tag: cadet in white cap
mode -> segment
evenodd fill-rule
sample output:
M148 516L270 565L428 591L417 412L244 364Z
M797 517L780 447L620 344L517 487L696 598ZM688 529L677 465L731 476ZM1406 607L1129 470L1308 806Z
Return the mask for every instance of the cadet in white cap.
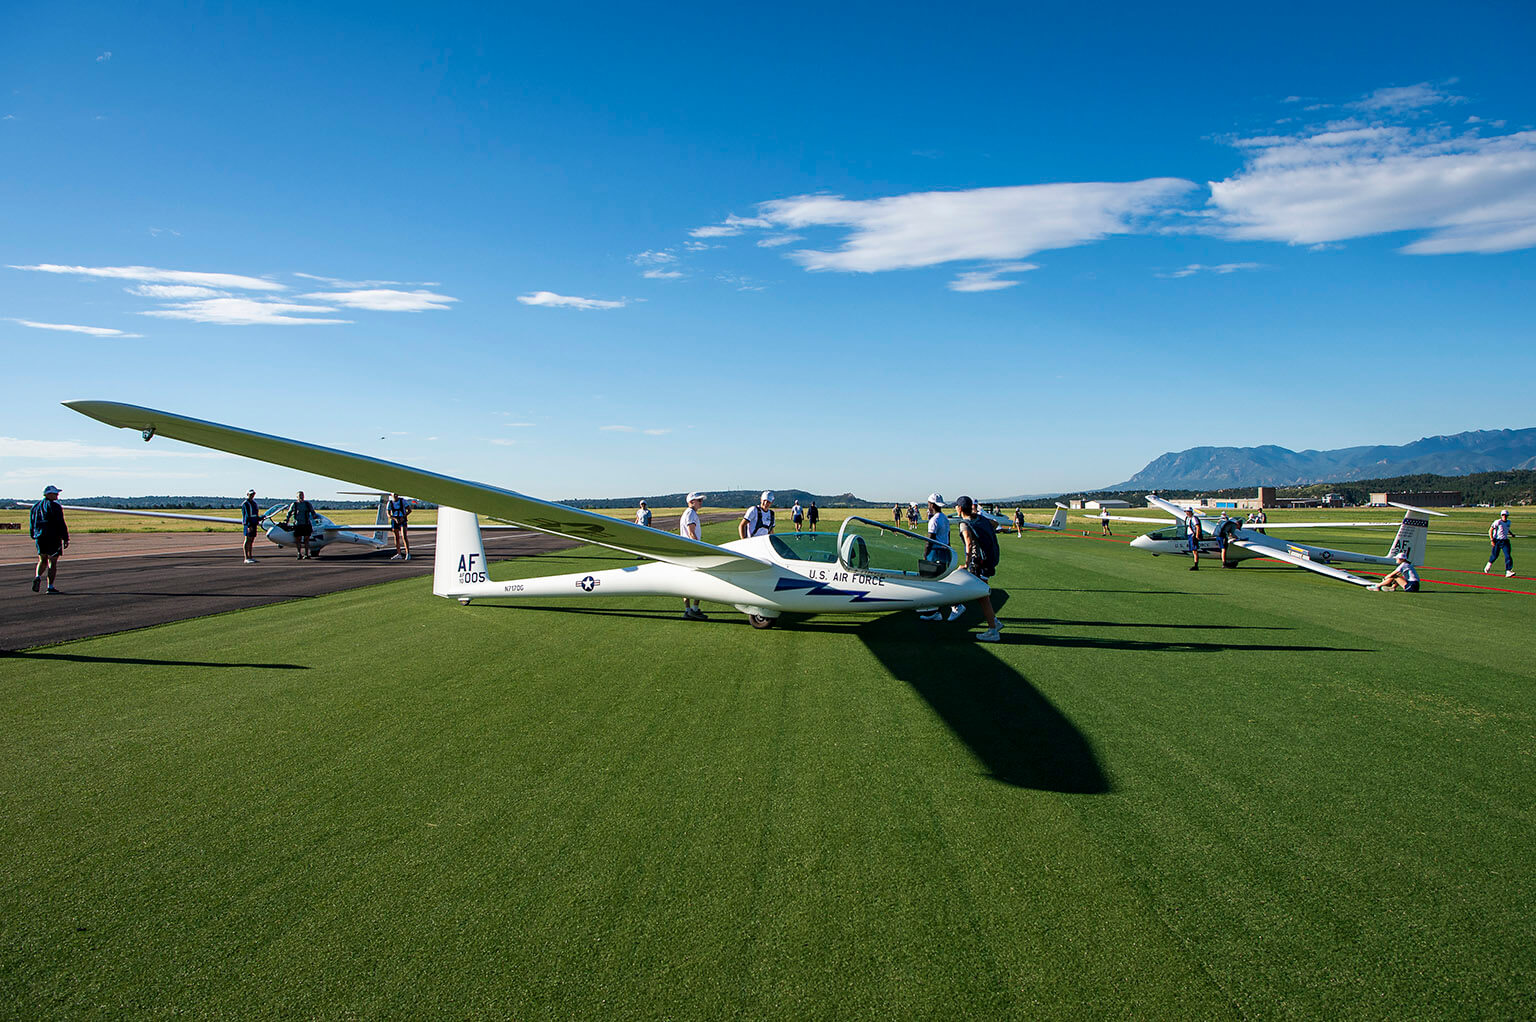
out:
M1406 553L1400 552L1396 555L1397 567L1378 583L1367 587L1376 591L1389 591L1399 587L1405 592L1420 592L1420 582L1415 570Z
M699 511L706 496L698 492L691 492L686 499L687 506L683 512L679 524L679 534L685 538L696 540L702 540ZM685 598L685 606L683 617L690 620L708 620L707 615L703 613L697 599Z
M774 498L773 492L764 490L761 494L759 504L748 509L739 523L738 529L740 538L744 539L760 535L772 534L774 526L774 513L772 509Z
M32 590L38 592L46 574L48 595L61 592L54 586L58 556L69 546L69 538L62 507L57 500L60 491L58 487L50 485L43 490L43 499L32 506L30 516L30 534L35 543L38 559Z
M243 548L244 564L256 564L253 554L253 544L259 529L262 515L256 500L256 493L255 489L249 489L245 500L241 506L241 518L244 535Z
M936 492L930 494L927 499L928 520L927 529L930 542L950 546L950 523L943 510L945 503L942 495ZM918 615L925 620L935 621L942 620L944 616L940 610ZM964 613L965 605L961 604L951 608L950 620L956 620Z
M638 506L635 517L635 523L642 526L650 527L652 519L652 513L645 500L640 500Z
M1493 522L1488 532L1491 544L1491 551L1487 564L1483 570L1485 574L1490 572L1501 549L1504 555L1506 567L1505 577L1514 577L1511 541L1512 536L1508 509L1500 512L1500 517Z

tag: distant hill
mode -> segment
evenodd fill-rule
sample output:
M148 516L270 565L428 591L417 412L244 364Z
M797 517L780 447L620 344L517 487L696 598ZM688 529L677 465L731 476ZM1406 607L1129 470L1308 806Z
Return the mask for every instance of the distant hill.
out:
M1516 430L1469 431L1449 436L1430 436L1402 446L1363 446L1324 451L1308 450L1299 452L1272 445L1259 447L1199 447L1162 455L1126 481L1109 487L1105 490L1205 489L1265 485L1290 486L1425 474L1447 476L1536 468L1536 427Z
M611 498L571 498L559 502L567 505L587 509L606 509L635 507L642 498L652 507L681 507L685 503L686 491L668 494ZM775 507L787 508L797 500L803 505L814 502L821 508L838 508L882 506L882 502L871 502L850 493L835 495L820 495L796 489L775 490ZM762 490L730 490L726 491L706 491L706 504L712 507L738 507L745 508L758 503Z

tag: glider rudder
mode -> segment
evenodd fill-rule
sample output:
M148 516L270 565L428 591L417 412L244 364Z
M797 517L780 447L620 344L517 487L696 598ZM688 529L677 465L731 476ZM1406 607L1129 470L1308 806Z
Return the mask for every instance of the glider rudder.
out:
M477 516L472 512L440 506L438 512L433 581L433 591L435 595L451 598L469 590L474 584L488 581L486 557Z

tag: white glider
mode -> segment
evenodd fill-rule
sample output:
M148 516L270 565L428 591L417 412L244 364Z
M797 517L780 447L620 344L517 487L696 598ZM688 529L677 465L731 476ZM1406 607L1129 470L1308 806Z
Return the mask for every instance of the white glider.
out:
M1386 527L1393 523L1359 522L1266 523L1257 527L1238 523L1229 532L1228 561L1233 564L1245 559L1269 557L1339 580L1362 586L1374 585L1377 580L1360 577L1333 566L1335 562L1357 563L1396 567L1396 553L1404 552L1415 567L1424 562L1428 530L1428 515L1443 515L1438 512L1393 503L1406 511L1393 542L1384 556L1294 543L1267 534L1267 530L1327 527ZM1154 554L1188 554L1189 535L1183 517L1187 509L1150 494L1147 503L1172 515L1172 521L1159 519L1116 517L1117 521L1135 521L1166 526L1131 540L1130 547ZM1219 554L1218 519L1201 517L1202 538L1199 547L1201 554Z
M897 528L861 518L848 518L837 533L794 533L754 537L717 546L495 487L355 454L133 405L99 401L70 401L65 406L107 424L139 431L146 441L159 435L324 476L397 492L409 492L439 505L433 593L465 603L477 598L583 598L614 595L686 597L728 604L748 615L755 628L771 627L783 612L834 613L933 609L977 599L989 593L989 585L958 566L953 549ZM568 537L648 559L650 563L621 568L502 582L489 579L476 511L532 531Z

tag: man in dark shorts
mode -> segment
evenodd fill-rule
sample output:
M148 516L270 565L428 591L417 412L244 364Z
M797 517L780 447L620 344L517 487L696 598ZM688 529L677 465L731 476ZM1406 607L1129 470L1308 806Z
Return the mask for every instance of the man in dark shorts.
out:
M409 561L410 557L408 537L408 517L411 511L408 498L392 493L387 504L387 512L397 552L390 560Z
M30 518L31 532L39 558L31 590L38 592L46 575L47 583L46 592L51 595L61 592L54 585L56 574L57 561L63 550L69 546L69 538L62 507L58 502L59 488L51 485L44 489L43 499L32 506Z
M819 511L814 501L808 505L806 512L806 517L808 530L814 532L816 529L819 518Z
M310 541L312 536L315 511L312 504L305 499L303 491L298 491L296 501L290 506L289 517L292 522L292 530L298 550L297 559L311 559Z
M1202 535L1201 518L1191 508L1186 510L1185 526L1187 531L1188 543L1187 549L1194 559L1194 563L1189 570L1197 571L1199 567L1200 550L1199 546Z
M262 517L260 509L255 498L256 490L250 489L247 494L246 499L241 506L241 519L244 532L244 539L243 550L245 564L253 564L257 563L253 556L253 544L258 533Z

